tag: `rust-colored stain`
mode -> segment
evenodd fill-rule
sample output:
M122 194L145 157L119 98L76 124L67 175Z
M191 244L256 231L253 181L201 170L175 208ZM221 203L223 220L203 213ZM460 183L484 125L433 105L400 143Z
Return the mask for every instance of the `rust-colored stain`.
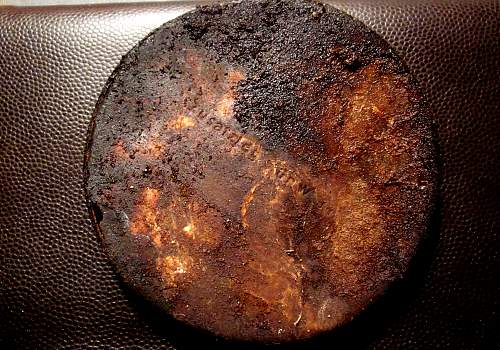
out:
M408 75L394 56L373 44L381 53L365 58L358 52L359 68L350 55L342 56L342 41L330 41L339 47L299 63L287 50L275 64L270 74L264 65L251 65L254 53L241 48L241 56L218 53L210 39L177 39L171 29L165 28L152 37L165 35L163 44L146 41L135 54L130 54L98 107L92 148L88 156L88 195L102 210L100 229L112 257L123 239L150 242L148 259L144 250L129 244L130 261L147 261L140 280L145 284L160 285L152 299L160 305L168 304L168 312L178 319L228 338L276 342L305 338L334 328L352 319L404 272L427 222L433 185L433 173L429 135L420 101ZM223 15L206 11L198 16L209 21L228 21L236 7L252 12L243 3L223 6ZM349 18L321 5L291 1L286 11L295 11L295 6L321 7L325 19L339 17L350 23ZM149 54L163 45L171 48L161 59ZM196 13L177 23L192 23L198 23ZM308 40L293 31L294 40ZM140 291L147 288L138 283L133 286ZM183 34L197 33L193 28Z

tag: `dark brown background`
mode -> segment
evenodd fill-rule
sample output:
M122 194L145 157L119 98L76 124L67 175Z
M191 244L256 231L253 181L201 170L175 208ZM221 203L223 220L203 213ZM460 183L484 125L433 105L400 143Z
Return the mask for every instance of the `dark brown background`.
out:
M57 349L66 348L206 348L214 344L224 348L241 349L256 348L247 344L228 344L175 324L129 291L111 268L89 220L84 199L82 169L86 131L95 102L107 78L123 54L152 29L194 6L194 2L171 2L154 5L125 5L55 8L0 8L0 339L0 347ZM437 143L441 154L442 175L438 205L432 228L414 263L407 280L393 287L388 295L350 325L334 333L296 346L300 348L338 348L477 349L493 347L496 343L499 293L499 174L500 44L500 3L496 1L361 1L333 3L363 21L396 48L420 81L436 122Z

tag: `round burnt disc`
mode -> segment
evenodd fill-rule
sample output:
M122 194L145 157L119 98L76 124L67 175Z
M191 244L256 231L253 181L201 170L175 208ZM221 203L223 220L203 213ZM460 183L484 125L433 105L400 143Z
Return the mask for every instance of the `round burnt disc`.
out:
M427 225L435 176L429 121L413 81L401 60L381 38L351 17L331 7L303 0L246 2L201 7L162 26L127 54L108 82L94 115L86 161L88 198L107 252L126 282L177 319L225 338L277 342L309 337L334 328L352 319L404 272Z

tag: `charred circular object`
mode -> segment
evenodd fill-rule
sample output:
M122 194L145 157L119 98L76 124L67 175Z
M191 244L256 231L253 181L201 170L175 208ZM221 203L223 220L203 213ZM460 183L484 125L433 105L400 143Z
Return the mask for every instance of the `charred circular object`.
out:
M128 53L110 78L94 113L86 156L87 196L95 222L108 254L122 277L136 290L180 321L230 339L279 342L305 338L333 329L351 320L386 290L389 284L403 275L428 224L435 181L430 122L411 76L399 57L379 36L351 17L327 5L301 0L268 0L204 6L163 25Z

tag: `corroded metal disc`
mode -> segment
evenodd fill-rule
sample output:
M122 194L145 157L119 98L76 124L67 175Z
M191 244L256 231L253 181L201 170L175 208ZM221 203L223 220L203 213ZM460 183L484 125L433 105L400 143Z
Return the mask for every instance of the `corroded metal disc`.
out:
M129 52L111 77L99 101L93 120L86 162L88 198L107 251L126 282L177 319L227 338L275 342L304 338L330 330L352 319L404 273L428 222L435 177L429 123L413 81L402 62L383 40L352 18L331 7L305 1L281 1L273 0L202 7L162 26Z

